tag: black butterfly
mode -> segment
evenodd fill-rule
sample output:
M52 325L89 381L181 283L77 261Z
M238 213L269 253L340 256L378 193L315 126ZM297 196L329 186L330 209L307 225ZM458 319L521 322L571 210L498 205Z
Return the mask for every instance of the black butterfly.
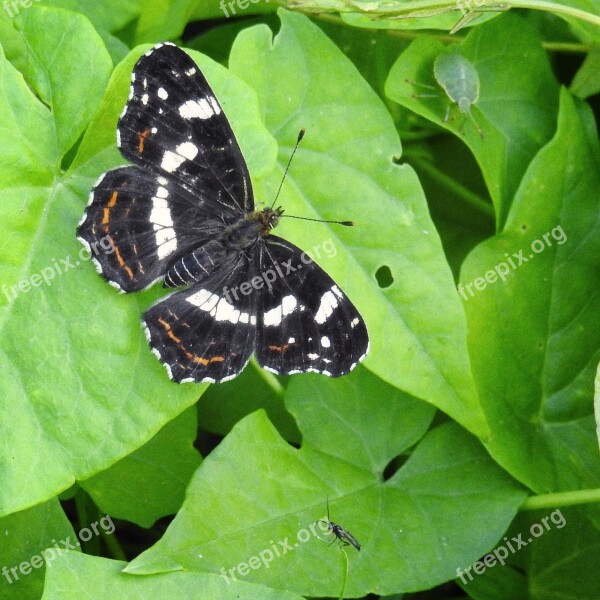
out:
M144 324L151 348L176 382L222 382L240 374L254 352L260 365L280 375L312 371L336 377L348 373L366 356L369 344L366 327L358 311L330 277L296 246L270 233L284 211L270 208L256 212L248 169L227 118L202 73L186 53L169 42L151 49L134 65L129 99L119 120L116 140L123 156L135 164L107 171L95 185L77 234L88 250L107 238L115 251L95 254L96 266L109 283L126 293L141 290L164 278L165 287L190 286L159 301L144 314Z

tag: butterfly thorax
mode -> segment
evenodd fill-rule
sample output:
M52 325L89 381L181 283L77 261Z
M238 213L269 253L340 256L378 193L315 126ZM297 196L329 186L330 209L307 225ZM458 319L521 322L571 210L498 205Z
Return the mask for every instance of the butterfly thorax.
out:
M269 207L264 209L261 211L255 211L248 214L247 219L248 221L256 223L259 225L259 235L263 237L268 234L271 230L277 226L280 218L284 211L281 207L274 209Z
M253 245L258 239L267 235L278 223L280 217L283 212L281 208L274 209L270 208L266 208L260 211L255 211L247 213L244 219L240 219L227 227L220 236L222 243L229 248L233 248L242 251Z

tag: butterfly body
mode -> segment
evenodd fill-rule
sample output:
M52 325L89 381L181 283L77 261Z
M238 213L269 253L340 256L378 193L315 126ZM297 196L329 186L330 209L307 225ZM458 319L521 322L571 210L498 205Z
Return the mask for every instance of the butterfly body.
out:
M170 265L165 278L164 287L172 288L199 282L212 272L221 263L226 261L228 256L232 254L236 255L250 250L277 225L279 218L283 211L279 208L275 210L268 208L261 211L256 211L247 214L245 218L239 220L228 226L218 235L190 253L184 255Z
M281 375L312 371L336 377L350 372L368 352L368 334L362 317L333 280L303 251L272 233L284 211L280 208L255 209L251 182L245 160L219 103L198 67L187 54L171 43L157 45L140 59L133 70L130 95L117 127L117 143L123 155L134 164L107 171L91 191L89 204L76 234L87 248L107 237L115 251L94 256L100 274L123 293L145 289L161 279L165 287L180 288L145 311L143 322L149 344L173 380L180 382L222 382L238 375L254 353L261 367Z

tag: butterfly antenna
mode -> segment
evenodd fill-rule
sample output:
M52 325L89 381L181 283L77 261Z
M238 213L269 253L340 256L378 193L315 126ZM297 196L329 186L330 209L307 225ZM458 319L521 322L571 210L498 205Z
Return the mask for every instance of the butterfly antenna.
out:
M330 521L330 515L329 508L328 495L327 497L327 501L326 499L327 505L327 516L329 523Z
M293 158L299 145L305 134L305 129L301 129L298 135L296 143L287 165L276 195L271 207L272 210L282 189L282 186L288 171ZM344 221L326 220L290 215L280 215L280 217L293 218L303 220L325 223L337 224L345 226L353 226L356 224L352 221Z
M306 129L302 128L299 133L292 153L287 164L284 174L281 181L277 192L273 202L270 209L273 209L282 188L282 186L288 171L293 158L302 139L303 139Z
M355 221L343 221L327 220L311 218L291 215L283 214L279 218L291 218L316 222L325 223L337 224L350 227L355 225Z

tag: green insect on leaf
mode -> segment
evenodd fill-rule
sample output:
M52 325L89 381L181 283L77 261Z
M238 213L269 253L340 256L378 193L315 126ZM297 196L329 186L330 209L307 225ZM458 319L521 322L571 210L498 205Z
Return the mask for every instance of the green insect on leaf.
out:
M455 103L462 115L469 115L479 134L483 137L483 134L472 113L470 108L478 101L480 85L479 76L476 69L470 61L457 52L439 54L434 63L434 76L439 85L443 88L452 103L449 107L444 120L448 120L451 108Z

